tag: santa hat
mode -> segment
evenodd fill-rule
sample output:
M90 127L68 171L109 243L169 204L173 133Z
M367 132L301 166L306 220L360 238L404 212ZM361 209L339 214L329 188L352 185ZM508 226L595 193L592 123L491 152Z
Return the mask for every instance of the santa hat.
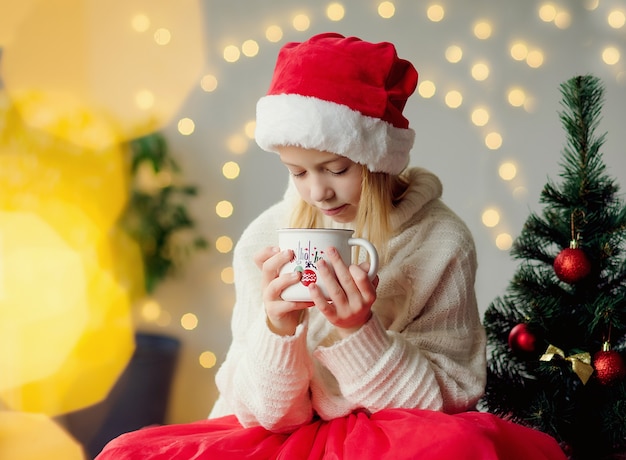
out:
M367 166L370 171L399 174L409 162L409 152L413 145L415 134L402 112L408 98L416 89L418 74L411 63L398 57L394 45L386 42L373 44L354 37L345 37L334 32L317 35L302 43L288 43L280 50L268 93L258 101L255 138L261 149L276 152L278 146L291 145L335 153Z

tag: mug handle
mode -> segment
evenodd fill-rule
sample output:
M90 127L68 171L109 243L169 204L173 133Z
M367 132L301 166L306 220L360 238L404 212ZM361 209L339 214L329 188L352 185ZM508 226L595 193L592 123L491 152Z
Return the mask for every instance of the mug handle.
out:
M368 252L370 260L370 268L368 272L368 278L372 281L375 277L377 275L379 264L378 252L372 243L365 239L361 238L349 238L348 245L353 246L361 246Z

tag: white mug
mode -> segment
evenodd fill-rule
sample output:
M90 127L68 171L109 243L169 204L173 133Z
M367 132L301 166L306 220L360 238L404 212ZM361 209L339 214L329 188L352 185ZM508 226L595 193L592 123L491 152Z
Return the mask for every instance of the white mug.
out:
M352 238L353 230L345 229L336 229L318 228L314 229L298 228L278 229L279 245L281 250L290 249L294 252L292 260L281 268L280 274L298 271L302 272L300 282L289 286L282 291L281 299L291 301L311 301L308 289L308 285L315 282L321 289L325 297L330 298L323 282L318 276L318 261L325 258L324 251L331 246L337 249L343 261L349 266L352 262L351 246L361 246L369 253L370 265L368 273L369 280L373 280L377 273L379 263L377 250L370 241L362 238Z

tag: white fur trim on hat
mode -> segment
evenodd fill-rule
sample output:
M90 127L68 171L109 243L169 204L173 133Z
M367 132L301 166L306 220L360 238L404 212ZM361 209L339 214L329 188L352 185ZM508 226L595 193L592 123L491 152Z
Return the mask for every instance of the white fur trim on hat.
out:
M366 165L370 171L398 174L406 167L409 161L409 153L414 141L415 133L411 128L399 128L379 118L368 117L344 105L298 94L265 95L257 102L255 140L264 151L277 152L277 146L293 145L305 148L331 152L348 158L357 163Z

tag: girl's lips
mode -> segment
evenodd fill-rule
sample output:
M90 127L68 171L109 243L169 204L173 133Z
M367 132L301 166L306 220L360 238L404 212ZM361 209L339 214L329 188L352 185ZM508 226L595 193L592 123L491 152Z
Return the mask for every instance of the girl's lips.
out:
M320 209L321 212L327 216L334 216L340 213L344 210L347 205L343 205L335 208L329 209Z

